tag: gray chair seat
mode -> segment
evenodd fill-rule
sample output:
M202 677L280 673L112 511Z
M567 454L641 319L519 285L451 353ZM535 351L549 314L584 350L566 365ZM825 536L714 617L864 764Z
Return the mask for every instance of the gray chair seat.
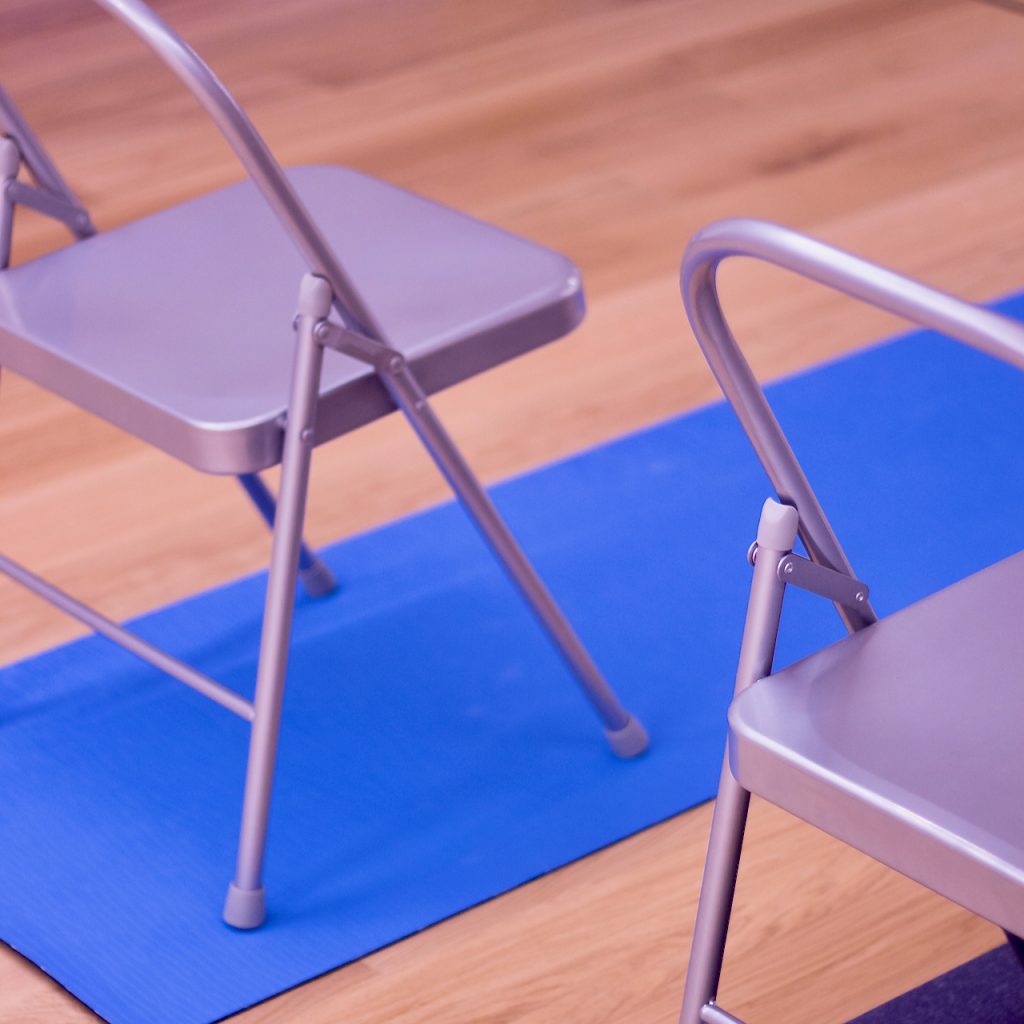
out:
M1024 790L1024 552L1007 559L748 687L737 696L730 711L730 764L741 785L1017 934L1024 934Z
M255 187L246 181L88 239L0 274L0 363L203 471L247 474L279 462L294 348L291 326L298 284L307 266ZM561 255L455 211L345 168L303 167L287 173L393 345L407 356L427 392L445 387L567 333L583 316L581 282L575 267ZM394 408L370 367L330 350L325 358L317 425L318 443L366 423Z

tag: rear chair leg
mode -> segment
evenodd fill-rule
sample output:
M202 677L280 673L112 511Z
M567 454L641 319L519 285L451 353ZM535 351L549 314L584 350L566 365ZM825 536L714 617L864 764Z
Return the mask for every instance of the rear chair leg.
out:
M0 269L6 269L10 263L14 212L14 205L8 196L8 188L17 178L21 162L19 150L12 139L0 136Z
M326 596L338 590L338 584L332 572L320 558L303 542L300 546L298 565L298 578L307 594L312 597ZM269 489L257 473L238 475L238 480L256 508L271 529L273 529L276 513L276 502Z
M395 403L403 413L463 507L571 669L589 701L602 720L612 750L620 757L634 757L646 749L649 740L642 725L622 706L516 542L488 496L430 406L429 401L402 354L383 341L366 336L351 328L325 322L317 327L317 336L324 345L372 366Z
M679 1024L729 1024L736 1020L714 1004L722 968L750 795L732 775L727 756L724 762L712 822ZM771 672L785 588L777 574L778 560L791 550L796 538L798 519L797 509L767 500L762 511L755 551L754 571L736 679L736 693Z
M258 669L236 872L229 887L223 915L225 922L237 928L257 928L265 919L265 900L262 876L265 845L289 647L295 587L298 568L323 352L313 333L317 323L329 314L331 291L324 279L306 274L300 293L292 387L285 432L279 505L275 520Z
M614 753L623 758L635 757L648 747L648 737L642 724L623 707L509 530L485 491L434 413L422 390L403 359L396 357L391 364L378 368L384 383L496 557L564 658L591 704L603 722L606 736Z

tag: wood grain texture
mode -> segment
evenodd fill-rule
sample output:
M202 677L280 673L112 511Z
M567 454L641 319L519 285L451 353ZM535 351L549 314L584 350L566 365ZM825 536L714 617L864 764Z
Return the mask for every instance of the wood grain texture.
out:
M582 266L591 304L587 323L571 337L438 397L438 410L485 480L499 478L708 401L716 392L683 319L675 281L679 257L688 235L714 217L755 214L799 227L972 299L985 299L1019 288L1024 278L1024 77L1020 73L1024 18L965 0L730 0L516 0L219 0L164 0L157 5L224 77L284 163L331 162L350 164L566 251ZM462 1024L666 1024L675 1020L709 817L705 806L240 1015L247 1024L291 1021ZM135 614L260 567L267 556L267 535L230 480L199 476L7 373L0 389L0 511L5 551L115 617ZM1000 941L997 931L776 810L754 807L721 1001L753 1022L840 1022ZM2 77L103 229L241 178L240 168L189 98L125 31L82 0L0 0ZM898 327L894 322L765 268L728 266L724 283L739 335L759 372L774 376L855 347ZM402 423L391 417L317 452L308 531L315 542L333 539L440 500L446 492ZM0 1020L28 1024L93 1021L95 1017L9 949L0 949ZM76 635L76 626L8 583L0 581L0 660L13 659ZM24 260L65 242L61 229L31 214L18 214L16 257Z

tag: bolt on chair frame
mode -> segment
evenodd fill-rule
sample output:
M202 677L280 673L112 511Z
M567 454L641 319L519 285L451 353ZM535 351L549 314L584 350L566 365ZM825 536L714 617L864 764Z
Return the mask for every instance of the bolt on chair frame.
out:
M101 634L252 723L236 871L228 890L223 919L237 928L257 928L265 918L263 863L297 575L313 594L329 592L335 586L329 571L301 542L324 349L329 347L370 365L427 450L470 517L568 665L602 722L612 750L621 757L634 757L647 747L643 726L625 710L565 618L436 415L403 355L389 345L372 314L252 123L206 64L163 20L139 0L95 0L142 38L185 84L214 121L310 267L300 284L292 381L284 432L280 489L277 504L256 474L241 475L241 484L274 530L254 701L247 700L143 640L1 555L0 570ZM0 92L0 268L8 264L14 205L23 204L64 222L79 239L96 233L91 220L7 95ZM20 162L26 164L35 184L16 180ZM341 322L329 320L332 310Z
M865 585L858 580L724 316L716 285L717 266L732 255L749 257L775 265L962 342L1024 370L1024 327L1013 321L940 292L874 264L777 225L738 218L716 223L698 233L688 247L681 262L681 291L691 326L707 361L747 435L782 504L768 500L762 513L757 539L750 552L753 576L736 677L736 693L771 673L786 583L796 585L832 600L850 633L877 622ZM716 1003L750 796L733 775L726 755L715 805L679 1024L743 1024ZM810 558L805 559L791 551L799 535ZM1007 935L1019 955L1021 939Z

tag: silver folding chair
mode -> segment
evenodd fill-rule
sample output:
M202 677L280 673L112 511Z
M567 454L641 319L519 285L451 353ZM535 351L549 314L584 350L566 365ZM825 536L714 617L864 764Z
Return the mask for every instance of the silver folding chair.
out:
M312 448L399 408L560 652L604 725L613 752L625 758L639 754L648 743L643 728L621 705L535 572L434 412L425 396L566 334L584 315L578 270L558 253L348 169L310 166L283 172L240 107L195 52L140 0L96 0L143 39L185 83L219 128L252 179L108 232L100 234L7 94L0 90L0 319L0 363L204 472L235 475L274 530L255 694L251 702L136 636L5 557L1 570L93 629L252 723L236 872L228 890L223 918L236 928L256 928L266 916L262 868L297 575L314 595L334 589L331 573L301 541ZM14 211L22 205L63 221L77 238L76 244L21 265L9 267ZM257 473L280 462L280 494L276 503Z
M856 577L725 319L716 290L716 268L728 256L747 256L774 264L971 345L1024 370L1024 326L786 229L749 219L717 222L694 237L682 260L681 289L695 336L780 498L766 501L750 557L753 575L729 724L727 748L713 819L681 1014L681 1024L738 1024L716 1001L750 794L761 796L1002 927L1020 955L1024 920L1024 814L1020 813L1024 760L1024 637L1019 614L1024 585L1024 552L1007 559L880 621L875 618L866 584ZM786 586L795 586L833 601L850 635L778 673L771 670ZM798 535L809 557L793 552Z

